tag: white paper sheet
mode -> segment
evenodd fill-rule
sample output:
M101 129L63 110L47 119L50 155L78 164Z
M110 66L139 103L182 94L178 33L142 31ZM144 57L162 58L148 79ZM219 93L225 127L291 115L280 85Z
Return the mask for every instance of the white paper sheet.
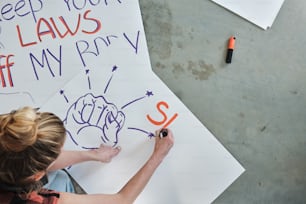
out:
M134 204L154 204L158 203L193 204L211 203L215 199L245 170L233 157L164 84L154 73L143 68L148 64L133 67L133 73L125 65L118 62L118 68L113 72L111 67L101 67L91 70L90 74L81 73L63 87L65 95L58 93L43 106L42 110L50 110L60 116L64 121L69 134L65 145L66 149L84 150L98 147L101 144L121 146L122 151L111 163L107 164L92 162L85 163L71 167L68 171L88 193L115 193L139 170L152 153L154 144L154 131L173 119L169 126L175 135L175 145L168 156L161 165L145 189ZM152 119L163 123L159 125L154 124L147 119L148 114ZM108 115L114 116L109 119ZM102 111L101 107L105 107Z
M285 0L210 0L233 12L247 20L251 22L265 30L271 27L284 1Z
M48 0L44 1L39 0L32 2L28 1L23 5L22 9L18 10L18 15L12 9L4 15L0 17L0 39L1 65L6 67L0 69L0 100L6 102L1 105L0 111L11 109L5 105L10 103L4 94L27 92L34 100L36 106L40 106L61 87L77 74L89 68L98 61L105 63L111 63L119 58L133 59L133 55L142 56L143 60L149 60L147 49L146 41L140 11L137 4L119 0L99 1L54 1ZM14 2L6 0L0 2L0 9L19 6L18 1ZM113 52L115 49L117 54L108 54ZM152 67L144 67L150 70ZM10 64L9 68L6 64Z

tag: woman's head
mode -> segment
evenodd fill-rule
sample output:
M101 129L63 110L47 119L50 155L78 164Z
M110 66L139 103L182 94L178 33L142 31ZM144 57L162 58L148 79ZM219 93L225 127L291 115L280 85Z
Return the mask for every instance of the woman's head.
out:
M48 167L59 155L64 142L66 133L62 121L54 114L46 112L38 112L34 109L29 107L24 107L8 114L0 115L0 183L3 183L19 187L25 187L35 182L35 180L29 178L41 172L45 171Z

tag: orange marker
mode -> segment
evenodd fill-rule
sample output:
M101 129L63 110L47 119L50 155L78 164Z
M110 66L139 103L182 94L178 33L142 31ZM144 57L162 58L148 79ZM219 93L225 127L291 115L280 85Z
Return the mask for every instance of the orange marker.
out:
M232 57L235 45L235 39L237 39L233 36L232 36L229 38L228 45L226 60L226 63L231 63L232 59Z

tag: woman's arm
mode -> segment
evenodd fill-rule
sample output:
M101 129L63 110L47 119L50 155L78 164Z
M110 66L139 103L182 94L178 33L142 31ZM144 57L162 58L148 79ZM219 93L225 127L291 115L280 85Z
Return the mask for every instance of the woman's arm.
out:
M153 153L149 159L145 164L128 182L118 193L119 195L123 197L125 202L128 203L133 203L134 201L144 188L157 168L161 163L168 153L172 147L174 143L174 139L171 131L169 129L168 132L168 136L160 139L159 135L160 131L157 131L155 135L156 135L155 147Z
M168 137L162 138L156 137L155 149L152 155L149 159L143 166L127 183L118 193L110 195L103 194L89 195L79 195L67 193L61 193L61 198L60 196L59 204L68 204L72 203L77 204L81 204L85 203L90 204L131 204L135 201L138 196L142 191L150 179L157 168L161 163L172 147L174 143L174 140L171 132L168 129Z
M62 151L58 158L49 166L48 171L52 171L62 169L75 164L87 161L99 161L105 163L107 163L111 161L113 157L115 157L120 151L120 147L112 148L114 147L101 145L99 149L90 150L86 151L70 151L62 150Z

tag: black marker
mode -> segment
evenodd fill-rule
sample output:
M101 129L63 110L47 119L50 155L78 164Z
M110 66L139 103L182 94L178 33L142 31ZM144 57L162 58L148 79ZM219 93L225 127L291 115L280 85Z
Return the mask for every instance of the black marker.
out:
M168 130L166 129L162 129L159 134L160 138L166 137L168 134Z

